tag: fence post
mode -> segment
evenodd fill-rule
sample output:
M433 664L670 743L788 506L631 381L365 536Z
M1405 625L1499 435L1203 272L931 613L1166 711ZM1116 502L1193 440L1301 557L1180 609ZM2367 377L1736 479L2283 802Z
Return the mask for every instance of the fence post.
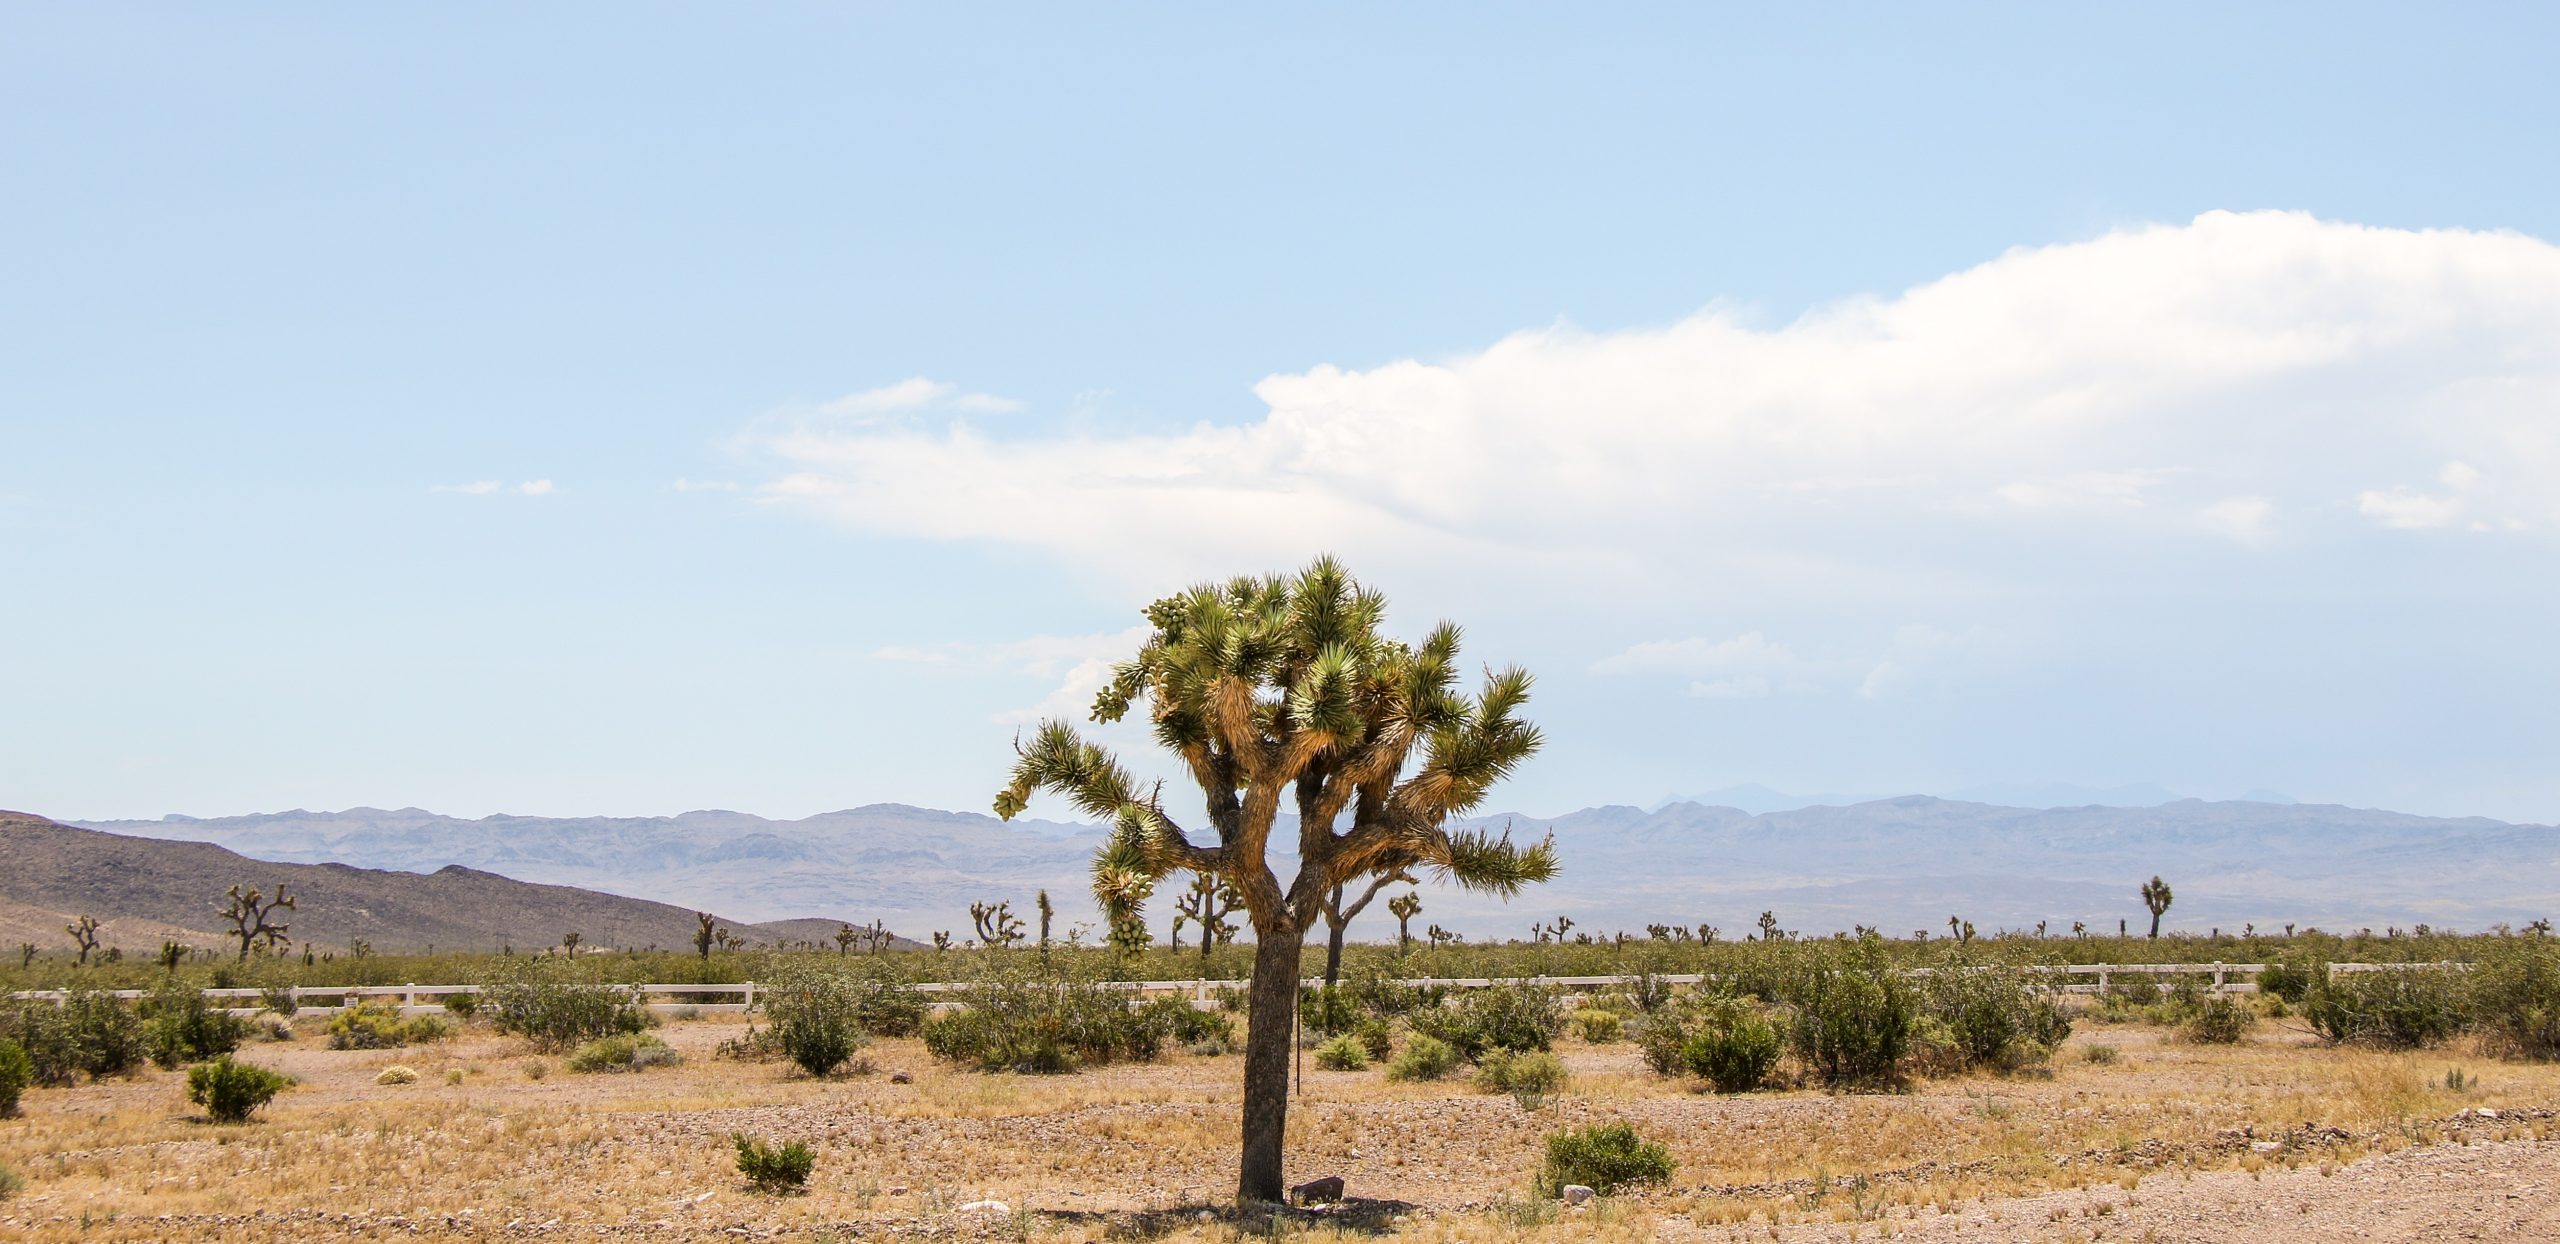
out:
M416 986L414 982L409 982L405 987L406 991L404 995L404 1008L413 1008L418 1005L417 1001Z
M755 997L755 983L751 980L745 983L744 998L746 1012L751 1014Z
M2109 981L2109 972L2105 966L2101 965L2097 974L2098 982L2098 992L2102 997L2106 994Z
M2214 993L2219 994L2224 991L2225 981L2225 970L2223 962L2217 961L2214 965Z

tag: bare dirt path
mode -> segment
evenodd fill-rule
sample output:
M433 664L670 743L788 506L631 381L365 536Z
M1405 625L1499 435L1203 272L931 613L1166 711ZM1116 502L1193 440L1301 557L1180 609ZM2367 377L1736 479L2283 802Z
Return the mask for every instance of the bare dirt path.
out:
M2415 1147L2339 1166L2215 1171L2145 1180L2133 1191L2101 1186L1957 1205L1952 1213L1928 1207L1878 1220L1781 1226L1773 1236L1767 1223L1664 1233L1661 1238L1766 1239L1795 1242L1862 1240L2072 1242L2118 1240L2189 1244L2320 1244L2333 1241L2560 1241L2560 1142L2520 1140Z

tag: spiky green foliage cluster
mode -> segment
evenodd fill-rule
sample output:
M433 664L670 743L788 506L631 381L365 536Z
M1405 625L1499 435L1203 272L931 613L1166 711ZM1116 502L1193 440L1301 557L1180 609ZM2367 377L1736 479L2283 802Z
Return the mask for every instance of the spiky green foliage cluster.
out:
M1112 828L1094 866L1096 891L1108 906L1138 887L1183 869L1233 880L1260 925L1285 916L1303 928L1326 892L1355 878L1416 866L1436 867L1463 884L1506 894L1556 871L1550 843L1521 847L1502 834L1446 830L1446 819L1470 811L1541 744L1537 729L1520 716L1532 680L1519 668L1488 672L1474 695L1459 690L1459 630L1444 622L1415 645L1382 636L1385 600L1325 557L1299 573L1202 585L1148 606L1152 635L1096 698L1093 720L1113 723L1143 705L1155 740L1181 760L1206 796L1209 839L1196 840L1165 810L1159 789L1141 786L1109 751L1082 738L1070 723L1050 720L1022 745L1012 781L994 801L999 816L1014 817L1041 789L1055 792ZM1284 805L1300 819L1302 872L1285 890L1264 864L1269 835Z

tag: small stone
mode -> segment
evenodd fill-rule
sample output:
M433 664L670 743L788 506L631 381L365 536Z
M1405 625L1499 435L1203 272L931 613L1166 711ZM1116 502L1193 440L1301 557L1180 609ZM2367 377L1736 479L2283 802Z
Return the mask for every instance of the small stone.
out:
M1561 1201L1568 1206L1580 1206L1596 1195L1595 1190L1588 1186L1576 1184L1564 1185L1561 1191Z
M1202 1223L1207 1223L1215 1220L1215 1211L1204 1209L1195 1214L1195 1220Z
M913 1079L910 1073L902 1071L892 1073L889 1079L892 1084L905 1085L913 1083Z
M2475 1112L2478 1118L2493 1120L2500 1118L2500 1113L2497 1109L2482 1108Z
M1309 1181L1289 1188L1289 1203L1294 1206L1302 1206L1314 1204L1332 1204L1342 1200L1345 1187L1344 1177L1332 1176Z
M885 1190L886 1195L895 1196L906 1195L909 1190L908 1186L903 1184L889 1186Z
M966 1203L958 1207L959 1212L968 1213L988 1213L998 1215L1010 1215L1013 1209L1006 1203L998 1200L986 1199Z

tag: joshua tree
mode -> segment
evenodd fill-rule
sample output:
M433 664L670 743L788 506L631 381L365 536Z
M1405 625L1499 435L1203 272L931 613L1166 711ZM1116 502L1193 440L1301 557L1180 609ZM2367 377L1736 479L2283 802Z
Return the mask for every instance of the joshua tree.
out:
M1036 892L1035 905L1038 916L1038 947L1045 951L1050 947L1054 907L1044 888Z
M187 956L191 948L171 940L165 940L158 954L158 961L167 973L174 975L175 970Z
M1490 672L1474 697L1457 691L1459 630L1444 623L1416 646L1379 635L1385 602L1327 557L1296 574L1202 586L1156 602L1145 611L1153 632L1135 658L1119 665L1093 707L1096 722L1116 722L1142 700L1156 740L1180 759L1205 796L1210 842L1197 841L1164 809L1160 788L1143 787L1114 757L1063 721L1046 722L1028 744L1017 743L1018 763L994 810L1005 818L1021 813L1036 790L1055 791L1112 828L1094 863L1098 896L1185 870L1226 879L1239 890L1256 936L1245 1060L1238 1198L1245 1203L1281 1201L1290 1054L1303 943L1331 889L1409 866L1435 867L1467 885L1507 895L1556 872L1552 840L1523 848L1503 836L1445 828L1537 749L1540 734L1517 714L1530 693L1525 670ZM1268 864L1271 835L1284 806L1296 814L1298 871L1285 883Z
M884 952L893 940L894 935L886 929L884 921L876 918L872 923L861 930L867 953L877 956Z
M850 947L862 936L849 922L840 922L839 929L831 936L838 949L840 956L849 955Z
M566 955L571 958L575 957L583 937L580 933L572 931L563 935L561 946Z
M1773 911L1764 910L1757 921L1760 932L1760 939L1764 942L1779 940L1785 935Z
M32 961L38 952L37 946L31 942L22 942L20 947L22 971L32 966Z
M2156 875L2140 888L2140 897L2152 916L2149 937L2154 939L2158 937L2161 918L2174 902L2171 887Z
M715 919L709 912L696 912L698 927L693 939L693 944L699 957L707 961L711 954L717 935Z
M934 947L937 951L947 951L951 948L952 942L951 934L947 931L936 931L933 935L932 940Z
M92 915L83 914L70 924L65 926L66 931L74 941L78 951L76 966L85 966L89 957L98 947L98 922Z
M1184 918L1202 929L1201 952L1204 964L1221 941L1231 942L1237 928L1232 918L1233 914L1242 904L1242 897L1232 882L1211 874L1202 873L1196 876L1190 887L1176 900L1177 932Z
M1409 949L1412 940L1409 930L1409 921L1422 911L1422 903L1416 890L1402 895L1390 897L1387 910L1398 920L1399 950Z
M263 941L269 948L289 942L286 924L272 921L270 917L274 909L295 910L296 900L287 895L280 882L272 898L264 897L256 887L231 886L226 892L226 903L218 910L235 925L235 935L239 941L238 960L244 963L254 946Z
M992 947L1009 947L1023 938L1023 925L1020 919L1011 915L1008 900L991 905L973 902L970 908L980 944Z
M1121 887L1105 899L1104 910L1107 924L1106 943L1121 954L1136 954L1152 943L1152 934L1144 922L1144 902L1152 893L1154 880L1148 879L1142 882ZM1044 890L1040 895L1044 938L1050 914ZM1071 942L1078 934L1071 930Z
M1325 894L1320 904L1320 913L1327 926L1327 948L1324 983L1329 989L1338 981L1341 958L1348 923L1369 905L1381 889L1390 884L1413 884L1417 880L1408 872L1400 868L1393 871L1372 875L1355 900L1345 903L1346 885L1337 885Z

